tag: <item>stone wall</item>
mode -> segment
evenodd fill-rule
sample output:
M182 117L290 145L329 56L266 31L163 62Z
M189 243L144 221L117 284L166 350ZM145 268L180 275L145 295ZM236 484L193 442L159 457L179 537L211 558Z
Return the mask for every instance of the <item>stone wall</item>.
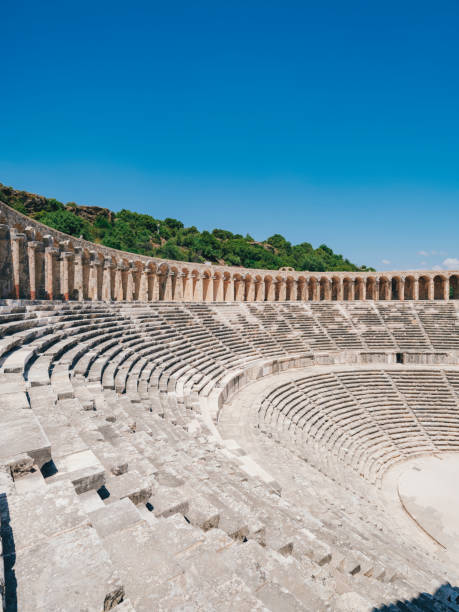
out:
M0 298L126 301L179 301L196 302L362 300L423 300L459 298L459 271L331 272L302 272L286 268L278 270L264 270L173 261L123 252L69 236L30 219L0 202Z

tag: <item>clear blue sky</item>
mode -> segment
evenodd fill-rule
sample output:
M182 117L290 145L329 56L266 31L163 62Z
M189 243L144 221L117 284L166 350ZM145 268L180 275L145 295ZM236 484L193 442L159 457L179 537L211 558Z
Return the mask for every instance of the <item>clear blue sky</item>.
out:
M63 2L4 0L1 11L0 182L62 200L146 212L160 218L170 216L203 229L218 227L262 238L279 232L292 242L324 243L353 260L382 269L393 269L459 265L459 238L459 0L316 1L146 2L91 1Z

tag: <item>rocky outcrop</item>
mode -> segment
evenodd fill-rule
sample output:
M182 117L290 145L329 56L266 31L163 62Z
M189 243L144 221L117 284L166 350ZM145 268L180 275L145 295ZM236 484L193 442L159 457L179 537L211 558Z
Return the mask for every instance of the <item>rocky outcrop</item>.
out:
M24 191L16 190L0 183L0 200L27 215L33 218L39 213L44 212L48 212L60 209L65 209L82 218L91 223L93 223L98 216L105 216L111 223L114 213L108 209L97 206L90 206L78 205L73 202L64 204L55 199L42 196Z

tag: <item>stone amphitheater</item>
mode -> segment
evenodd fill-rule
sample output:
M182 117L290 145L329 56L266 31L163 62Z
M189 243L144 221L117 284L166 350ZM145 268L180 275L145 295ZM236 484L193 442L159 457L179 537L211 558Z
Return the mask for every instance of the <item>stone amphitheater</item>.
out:
M72 238L39 224L0 204L0 495L1 543L0 587L5 611L253 611L459 611L459 494L457 490L459 467L459 272L329 273L254 270L160 260L124 253Z

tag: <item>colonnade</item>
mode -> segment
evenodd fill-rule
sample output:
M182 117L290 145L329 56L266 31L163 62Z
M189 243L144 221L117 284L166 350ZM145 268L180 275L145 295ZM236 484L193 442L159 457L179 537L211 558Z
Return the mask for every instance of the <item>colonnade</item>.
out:
M459 272L437 272L427 271L379 273L371 272L299 272L287 267L277 271L248 269L171 261L125 253L64 235L23 217L30 224L23 227L6 223L0 224L0 298L126 301L173 301L202 302L263 301L382 300L438 300L459 299Z

